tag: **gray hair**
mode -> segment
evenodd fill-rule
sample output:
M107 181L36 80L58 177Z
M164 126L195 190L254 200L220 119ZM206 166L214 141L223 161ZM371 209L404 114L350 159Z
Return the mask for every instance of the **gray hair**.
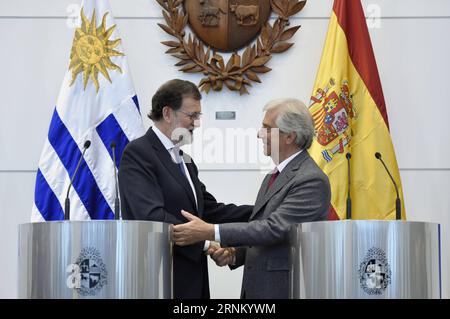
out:
M263 111L276 110L279 112L275 122L281 132L288 133L296 132L296 144L302 149L308 149L311 145L315 135L314 122L309 110L303 102L297 99L291 98L286 98L284 99L279 99L271 101L265 105Z

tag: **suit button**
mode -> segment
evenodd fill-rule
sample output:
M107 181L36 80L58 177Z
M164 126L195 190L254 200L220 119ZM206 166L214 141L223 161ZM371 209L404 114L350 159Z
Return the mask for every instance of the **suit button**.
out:
M251 270L253 267L251 266L247 266L247 269Z
M248 248L252 248L252 246L248 246Z

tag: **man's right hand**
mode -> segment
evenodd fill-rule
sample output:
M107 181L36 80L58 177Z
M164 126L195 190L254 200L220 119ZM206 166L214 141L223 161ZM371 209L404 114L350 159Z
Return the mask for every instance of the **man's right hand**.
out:
M215 251L211 256L211 258L215 261L216 265L221 266L225 266L230 264L234 264L235 260L235 248L231 247L227 247L229 248L220 248Z
M212 255L217 249L221 248L220 244L219 243L214 241L210 241L209 247L208 248L205 253L208 257L208 255Z

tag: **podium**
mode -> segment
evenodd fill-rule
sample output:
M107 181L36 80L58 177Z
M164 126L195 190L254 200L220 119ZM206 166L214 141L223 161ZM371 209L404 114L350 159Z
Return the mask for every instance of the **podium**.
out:
M290 233L292 261L290 297L294 299L312 298L363 299L418 298L422 299L441 298L440 241L440 225L432 223L399 221L345 220L296 224Z
M69 299L88 298L138 298L167 299L172 298L172 250L169 238L168 224L157 222L139 221L94 220L96 221L60 221L40 223L19 224L19 247L18 298L65 298Z

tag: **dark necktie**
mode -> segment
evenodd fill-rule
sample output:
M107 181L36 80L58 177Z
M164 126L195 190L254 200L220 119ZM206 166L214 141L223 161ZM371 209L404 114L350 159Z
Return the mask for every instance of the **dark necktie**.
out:
M184 177L185 176L186 178L186 172L183 163L180 153L181 153L181 151L178 147L174 147L173 149L172 147L173 153L175 157L176 162L179 167L180 170Z
M194 193L196 207L198 207L197 198L195 194L196 194L195 187L193 184L189 174L189 171L186 171L183 159L183 151L178 148L180 147L173 147L171 150L173 153L175 161L177 164L182 174L186 179L189 185L192 192L193 195Z
M270 178L268 184L268 188L266 189L270 189L272 185L278 176L279 175L279 171L276 169L274 170L277 170L273 173L272 174Z

